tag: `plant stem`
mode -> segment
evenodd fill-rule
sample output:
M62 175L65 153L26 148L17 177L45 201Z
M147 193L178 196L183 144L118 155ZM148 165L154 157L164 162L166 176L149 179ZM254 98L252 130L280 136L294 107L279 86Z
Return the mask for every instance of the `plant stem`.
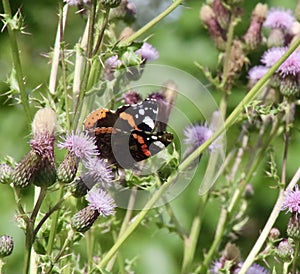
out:
M130 44L158 23L165 17L178 7L183 1L184 0L175 0L172 4L161 13L149 22L144 26L137 31L129 37L125 39L120 42L120 46L126 46Z
M202 222L202 218L204 214L205 208L206 203L208 198L208 194L204 194L206 195L201 196L199 203L197 212L193 220L189 236L184 237L184 253L183 258L182 269L181 273L189 273L194 257L199 236L201 228Z
M48 242L47 249L47 254L49 254L49 256L52 252L55 238L58 221L59 216L60 212L58 209L53 216L51 226ZM61 201L63 196L64 190L64 188L61 188L60 187L58 197L59 195L59 201Z
M131 218L132 217L133 209L135 203L137 191L137 189L135 186L131 191L131 193L128 204L125 216L123 220L119 234L117 238L118 240L127 228ZM115 254L115 255L109 262L106 268L107 271L111 271L112 269L118 254Z
M21 64L17 40L16 37L16 31L14 30L9 22L7 22L6 25L11 45L12 55L13 59L14 67L16 71L16 75L19 89L21 101L23 106L26 118L27 118L28 124L30 124L32 119L32 115L30 109L29 103L24 83L24 78ZM9 20L13 20L12 17L10 5L9 0L2 0L4 12L8 16Z
M297 259L299 255L300 242L299 240L295 240L295 248L293 261L292 266L292 274L297 274L297 265L298 259Z
M27 274L29 273L32 245L34 241L33 236L35 220L40 209L42 203L46 194L46 188L42 187L41 189L40 187L40 192L37 200L33 210L26 227L26 233L25 248L24 265L23 270L23 274Z
M284 192L288 190L292 190L300 178L300 167L299 167L289 184L285 190L284 189L280 189L277 200L271 213L266 224L261 233L255 244L249 254L247 258L243 264L239 274L245 274L248 268L251 266L255 259L256 255L257 255L268 236L269 232L273 226L281 210L282 204L284 197Z
M51 94L55 94L56 88L56 83L58 71L60 54L60 50L61 50L60 46L64 32L68 10L68 6L66 3L61 12L61 8L60 11L60 18L57 30L56 36L53 53L51 69L50 73L49 84L49 91Z

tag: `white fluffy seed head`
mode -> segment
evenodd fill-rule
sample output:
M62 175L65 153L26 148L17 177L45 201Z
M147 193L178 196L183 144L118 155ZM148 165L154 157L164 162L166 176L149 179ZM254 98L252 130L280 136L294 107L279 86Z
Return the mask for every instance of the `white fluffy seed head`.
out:
M34 135L48 133L51 135L53 135L55 129L56 123L56 114L52 109L48 108L45 108L38 110L35 115L32 124L32 131Z

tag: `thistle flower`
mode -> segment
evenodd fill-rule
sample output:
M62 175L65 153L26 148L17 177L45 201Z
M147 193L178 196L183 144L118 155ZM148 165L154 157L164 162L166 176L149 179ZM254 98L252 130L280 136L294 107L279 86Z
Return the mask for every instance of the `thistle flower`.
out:
M129 91L127 92L123 94L122 93L122 97L123 99L125 104L130 104L130 105L138 103L142 101L142 98L140 94L134 91Z
M280 88L280 92L285 96L289 96L294 95L298 93L299 87L299 81L297 76L300 71L300 51L295 51L297 52L292 53L278 69L277 72L277 77L279 77ZM276 48L272 48L265 52L261 60L267 67L270 67L276 63L283 55L287 49L284 47L280 47Z
M136 54L141 56L142 60L145 62L149 61L153 61L159 58L159 54L157 50L151 45L149 43L145 42L146 43L143 43L142 47L135 52Z
M252 86L264 76L269 69L270 68L268 68L264 66L258 65L260 66L255 66L250 69L248 73L249 85L249 86L253 87Z
M99 154L97 147L95 144L95 138L91 137L84 133L77 134L73 133L69 134L68 133L64 139L63 137L63 141L58 144L58 146L61 149L65 148L65 149L69 150L69 152L73 154L78 158L85 161L89 161L92 157L98 156Z
M261 31L262 29L263 22L265 21L267 10L267 5L264 5L260 3L258 3L252 13L251 22L249 27L245 35L244 36L244 40L249 49L255 49L261 43L262 37Z
M295 187L295 190L288 190L285 192L285 196L283 202L281 210L286 210L289 212L298 214L299 212L300 214L300 192L299 187L297 184Z
M2 258L8 256L12 253L14 246L13 238L7 235L4 235L0 237L0 258Z
M115 213L115 209L116 205L114 199L107 193L99 188L93 188L92 190L88 192L86 199L88 202L89 206L100 214L101 216L106 217Z
M32 126L32 129L34 137L30 142L31 149L27 155L21 161L14 171L12 180L15 186L24 187L30 184L31 182L38 186L51 186L56 180L56 173L54 159L54 132L56 121L56 113L49 108L39 109L35 115Z
M275 8L271 8L273 9L270 9L267 15L266 22L265 20L264 26L272 29L277 28L283 29L289 31L291 30L294 23L295 21L296 23L296 18L292 15L292 11L291 10L287 10Z
M115 208L116 206L114 201L107 193L102 190L98 188L93 188L87 195L88 206L78 212L72 217L71 221L71 225L74 230L78 232L82 232L82 233L86 231L90 228L100 215L106 217L115 213Z
M102 184L109 183L112 181L113 177L112 171L111 169L105 161L105 160L98 158L92 158L88 161L83 163L86 168L87 168L87 172L84 174L82 178L84 182L88 187L92 187L94 184L98 183Z
M199 147L201 145L212 136L213 133L212 130L205 126L202 126L198 124L195 124L191 126L187 126L184 131L185 138L183 140L185 144L188 144L194 147L195 148Z
M105 62L104 66L104 70L106 79L110 81L114 79L114 73L118 67L120 67L122 64L123 63L119 60L117 55L116 55L109 57Z
M294 252L294 250L290 242L286 239L283 239L279 244L276 250L276 255L284 262L290 262L292 260Z

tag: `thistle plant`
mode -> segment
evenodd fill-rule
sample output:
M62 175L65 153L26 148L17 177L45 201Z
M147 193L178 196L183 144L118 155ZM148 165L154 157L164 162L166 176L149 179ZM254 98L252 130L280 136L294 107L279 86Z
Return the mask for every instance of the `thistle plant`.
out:
M300 225L299 219L300 207L298 148L298 121L300 58L299 3L292 9L257 3L249 10L243 10L244 4L242 0L213 0L202 4L179 0L169 1L167 7L142 26L135 22L140 12L133 2L128 0L60 0L52 14L57 13L57 33L46 57L49 74L33 89L30 74L26 72L25 43L29 31L23 6L14 11L9 0L2 0L2 31L7 32L11 55L11 69L2 89L3 107L10 105L13 111L22 113L22 119L26 121L26 131L20 138L25 144L15 144L26 149L23 155L0 155L0 187L8 194L3 201L3 207L8 209L12 195L16 210L15 222L3 223L4 236L0 237L0 272L7 273L130 273L291 273L299 273ZM170 14L181 6L190 6L188 16L184 8L177 17L195 19L214 55L214 68L209 69L199 56L188 61L195 75L159 63L165 57L161 46L167 42L167 37L161 36L156 44L156 32ZM82 27L76 30L77 36L69 40L74 17ZM174 59L180 58L190 48L182 48ZM23 260L21 265L14 251L21 250ZM172 22L172 26L181 26L178 18ZM199 74L206 79L204 85L197 78Z

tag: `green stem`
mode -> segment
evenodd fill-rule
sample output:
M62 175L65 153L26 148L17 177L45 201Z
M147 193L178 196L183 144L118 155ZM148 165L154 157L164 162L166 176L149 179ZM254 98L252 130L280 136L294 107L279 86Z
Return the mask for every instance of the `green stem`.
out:
M189 236L184 238L184 253L183 258L182 269L181 273L189 273L194 257L196 249L197 243L200 233L202 222L202 218L204 214L204 209L208 198L208 194L204 194L206 195L201 196L199 203L197 212L193 220Z
M51 226L48 242L47 249L47 254L49 254L49 256L52 252L55 239L57 227L59 215L60 215L60 210L57 210L53 216ZM61 201L63 196L64 190L64 188L60 188L59 193L59 201Z
M255 244L250 252L241 269L239 273L240 274L245 274L248 269L253 263L257 255L267 238L269 234L269 232L272 228L281 210L284 197L284 192L288 190L292 190L300 178L300 167L299 167L286 189L280 189L277 200L269 217L266 224L261 233Z
M3 274L2 267L3 269L4 263L2 259L1 257L0 260L0 274Z
M225 48L224 60L222 77L222 81L220 85L220 88L224 89L225 87L225 90L222 90L226 93L228 93L228 87L226 87L226 85L228 77L230 65L230 54L232 49L232 45L234 34L234 30L236 23L236 18L232 13L229 26L227 34L226 49Z
M37 200L33 210L26 227L25 252L24 261L23 274L27 274L29 273L32 245L34 241L33 234L34 236L34 226L37 215L40 209L42 203L46 194L46 188L40 188L40 192Z
M128 204L125 216L123 220L119 234L117 238L118 240L127 228L128 226L133 213L133 209L136 199L137 192L137 188L135 186L131 191L131 193ZM115 255L109 262L106 268L107 271L111 271L115 262L115 261L117 254L115 254Z
M29 103L24 83L24 78L21 64L18 46L16 36L16 31L14 30L9 22L7 22L7 28L10 41L11 45L12 55L13 59L14 67L16 71L16 75L19 88L20 96L21 100L27 120L30 124L32 119L32 115L30 109ZM9 0L2 0L4 11L7 16L8 16L8 20L13 20L12 17L10 5Z
M297 272L297 267L298 259L297 259L299 255L300 243L300 241L299 240L295 240L295 248L293 261L292 268L292 274L296 274L300 272Z
M120 42L120 46L126 46L130 44L158 23L169 14L179 6L183 1L184 0L175 0L169 7L153 19L144 26L137 31L129 37L125 39Z

